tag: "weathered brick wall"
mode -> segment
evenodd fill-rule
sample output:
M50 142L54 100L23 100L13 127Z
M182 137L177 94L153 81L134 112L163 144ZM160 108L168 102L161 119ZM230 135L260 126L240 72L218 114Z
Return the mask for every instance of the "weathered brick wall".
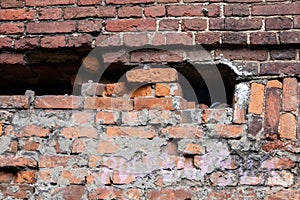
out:
M49 95L39 96L30 91L23 95L0 96L0 161L0 199L65 199L69 200L90 199L168 199L189 200L208 199L212 200L231 199L300 199L299 174L300 158L299 69L300 5L297 1L265 0L96 0L55 0L51 1L31 0L0 0L0 68L3 79L21 79L26 84L38 84L47 81L65 79L82 92L77 95ZM228 78L235 85L229 84L233 92L233 101L215 108L187 100L178 77L179 71L193 64L216 66L221 70L226 66L236 75ZM102 83L97 83L101 77L92 78L107 65L111 71ZM118 73L125 73L122 81L110 81L120 77ZM91 78L94 82L86 83ZM92 49L97 50L88 54Z

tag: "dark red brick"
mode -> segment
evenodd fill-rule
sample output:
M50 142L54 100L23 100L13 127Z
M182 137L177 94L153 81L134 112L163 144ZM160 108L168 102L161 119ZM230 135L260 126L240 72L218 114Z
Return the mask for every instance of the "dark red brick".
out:
M262 25L262 19L258 18L250 18L252 19L246 18L241 18L237 19L233 18L225 18L225 30L239 31L246 30L256 30L261 29Z
M76 28L76 22L72 21L65 21L61 22L36 22L38 23L32 22L27 24L27 32L30 33L66 33L75 32Z
M297 2L290 3L286 3L282 2L283 3L264 4L260 4L254 5L252 7L252 15L261 15L265 16L278 15L296 15L299 13L300 9L300 4Z
M142 17L142 7L138 6L123 6L125 7L120 7L118 10L118 17L121 18L139 17Z
M24 23L4 23L0 24L0 34L16 34L23 33L25 29L24 27Z
M19 39L14 41L15 48L21 50L35 49L35 48L39 47L39 38L35 37L37 38L28 38L24 37L26 38L21 38Z
M125 19L121 20L112 20L106 21L106 23L105 27L107 31L117 32L130 31L152 31L156 29L156 23L155 19Z
M107 17L115 17L116 15L116 9L115 7L107 6L99 6L97 7L77 7L65 8L64 11L64 19L76 19L81 18L96 17L100 18Z
M294 32L283 32L279 33L280 44L284 44L282 45L289 44L299 44L300 38L300 32L292 31Z
M224 15L227 16L238 16L242 17L249 16L250 12L249 5L245 4L231 4L229 5L225 5L224 8Z
M203 45L207 45L218 46L220 44L220 40L221 34L219 33L211 32L213 33L209 32L202 32L200 33L196 33L195 36L195 40L197 44Z
M179 20L175 19L162 19L161 21L160 19L159 26L159 30L162 31L174 31L178 30L179 26Z
M276 33L270 32L255 32L250 34L250 44L253 45L275 45L277 44Z
M269 18L265 19L265 28L267 31L270 30L278 30L291 29L293 25L293 20L291 18L285 17L275 17L273 18Z
M61 19L62 17L62 9L60 8L43 8L39 10L38 17L41 20L54 20Z
M182 22L182 30L185 31L199 31L203 30L202 31L206 29L207 27L207 20L203 19L183 19Z
M247 44L247 35L244 33L223 33L222 36L222 44L227 45L231 45L246 46Z

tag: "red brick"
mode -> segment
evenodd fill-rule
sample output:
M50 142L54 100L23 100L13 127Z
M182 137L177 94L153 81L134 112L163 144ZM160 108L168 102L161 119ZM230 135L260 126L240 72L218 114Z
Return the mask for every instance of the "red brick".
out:
M201 138L203 135L203 129L199 126L194 126L196 125L191 126L187 125L183 125L181 126L177 126L162 128L160 131L160 135L161 133L162 137L179 138L192 138L190 139Z
M285 113L280 116L280 137L282 138L291 139L295 139L296 137L296 118L293 114L289 113Z
M266 181L265 185L270 186L279 186L288 187L294 184L294 177L292 173L288 171L271 171L269 176L267 180Z
M31 168L35 168L37 167L37 163L34 159L30 158L23 157L17 156L11 156L1 155L0 157L1 161L0 163L0 167L19 167L24 168L26 167Z
M12 108L16 109L21 108L19 109L29 108L29 101L28 97L24 96L0 96L0 108ZM0 55L0 64L1 62L1 53Z
M204 16L203 12L202 14L202 9L205 8L209 10L208 15L210 17L216 17L220 15L220 10L219 6L215 5L200 6L196 5L172 5L167 7L167 12L168 16L175 17L194 16Z
M140 4L153 3L156 1L154 0L106 0L104 1L108 4Z
M44 108L51 109L49 108L56 109L77 109L82 107L82 98L74 96L44 96L40 97L36 97L34 104L35 108Z
M165 45L165 35L161 33L154 33L153 37L149 40L151 40L151 44L154 46L158 46Z
M274 74L272 75L287 74L296 74L300 73L299 69L300 71L299 65L298 63L290 62L268 62L264 63L261 63L260 66L260 75L267 75Z
M68 139L79 138L98 138L98 134L96 129L92 127L66 127L61 130L61 134L66 138Z
M270 159L269 159L262 162L261 164L261 168L274 169L290 169L295 167L295 162L287 158L281 158L275 157Z
M270 59L273 60L295 60L296 58L296 51L291 49L287 49L289 50L272 50L270 53Z
M139 17L142 17L142 7L138 6L123 6L125 7L120 7L118 10L118 17L121 18Z
M258 115L262 114L264 105L264 93L265 89L264 85L256 83L252 83L251 86L251 93L249 106L248 111L250 113L258 114Z
M166 13L165 6L159 5L158 6L154 6L146 7L144 8L144 12L146 17L153 17L153 18L165 16Z
M182 30L185 31L199 31L203 30L202 31L206 29L207 27L207 20L203 19L201 19L195 18L197 19L183 19L182 22Z
M31 170L26 170L28 171L20 171L17 173L14 181L17 183L22 183L31 184L35 183L35 171Z
M119 112L107 111L101 111L96 114L95 124L116 124L118 121L120 116Z
M2 0L0 3L1 7L4 8L12 8L23 7L23 0Z
M156 30L156 23L155 19L121 19L119 20L112 20L106 21L105 29L108 31L115 32L134 31L152 31Z
M269 193L271 194L267 194L265 198L265 200L277 200L294 199L300 199L300 190L298 189L282 189L277 191L271 190Z
M225 18L225 30L237 31L248 30L256 30L261 29L262 25L262 19L258 18L250 18L252 19L244 18L237 19L233 18Z
M78 32L100 32L102 28L102 21L100 20L83 20L85 21L81 20L83 21L78 21Z
M240 49L236 49L238 50L232 49L234 50L217 50L216 53L218 55L223 54L224 58L230 59L233 60L239 60L260 61L264 61L268 59L268 51L264 50L258 50Z
M0 171L0 182L3 183L11 183L12 179L13 181L14 175L15 174L7 172L3 171Z
M0 34L9 34L7 35L14 34L23 33L25 29L24 27L24 23L4 23L0 24Z
M265 117L264 124L264 131L267 137L272 135L274 134L278 134L279 117L280 113L280 104L281 92L279 89L275 88L267 88L266 91L265 109L264 116Z
M131 99L123 98L117 98L99 97L97 98L87 97L84 104L84 108L86 109L90 109L109 110L132 110L133 108L133 102Z
M244 126L242 125L233 125L221 124L216 124L212 133L210 133L210 136L214 137L229 138L239 138L243 135L244 131Z
M108 126L107 128L107 132L106 136L109 137L124 137L124 136L128 137L147 138L149 139L155 137L156 133L154 128L149 126L141 127L124 127Z
M204 110L203 108L202 119L202 123L216 123L228 120L231 121L231 119L229 116L228 118L229 114L226 110L227 109L213 109L205 108Z
M67 165L67 163L70 158L69 156L63 156L47 155L41 155L39 158L39 168L52 168L62 166L62 167L66 167Z
M285 78L283 81L283 88L282 105L282 110L285 111L296 111L298 103L297 95L298 87L298 82L296 78Z
M166 44L169 45L193 45L193 38L192 34L188 33L184 34L186 33L167 33L166 36Z
M84 184L85 182L85 177L87 173L84 169L74 169L70 170L63 170L61 174L61 178L68 180L69 183L72 184Z
M83 34L85 35L70 36L69 35L68 42L67 46L70 47L90 47L92 43L93 38L92 36L88 34Z
M96 38L96 42L95 45L98 46L104 47L113 46L120 46L121 44L121 42L120 35L114 34L116 35L100 35Z
M126 76L128 82L141 83L147 83L166 82L173 82L178 80L178 77L177 70L176 70L172 68L152 68L150 69L132 69L134 70L127 71Z
M225 5L224 10L224 15L227 16L237 16L242 17L249 16L250 12L249 7L247 4L231 4L229 5Z
M60 8L42 8L41 10L40 8L38 15L38 19L43 20L50 20L48 19L54 20L61 19L62 17L62 9Z
M50 132L49 128L44 128L40 126L34 125L29 125L25 126L25 127L21 129L20 134L19 132L18 137L47 137L50 133Z
M159 30L162 31L174 31L178 30L179 26L179 20L175 19L163 19L159 21Z
M97 5L102 3L102 0L78 0L77 3L79 5Z
M39 142L38 142L31 140L26 140L25 139L24 144L23 146L24 150L29 151L36 151L39 146Z
M18 20L32 20L35 16L36 11L35 10L21 9L17 10L13 9L1 9L0 12L0 20L5 20L9 21Z
M128 89L129 85L127 83L123 82L117 82L119 83L115 83L107 84L105 86L105 90L104 95L110 97L114 96L115 97L123 97L124 95L129 93L129 87Z
M225 30L225 19L221 18L211 18L213 19L209 19L209 30Z
M247 35L244 33L231 33L227 32L229 33L223 33L222 36L222 44L227 45L235 45L246 46L247 44Z
M277 44L276 33L270 32L255 32L250 34L250 41L251 45L275 45Z
M65 8L64 11L64 19L75 19L82 18L95 17L99 18L108 17L115 17L116 15L116 9L115 7L107 6L98 6L96 7L77 7Z
M178 3L181 1L179 0L157 0L157 2L162 4L165 3Z
M297 15L300 9L300 4L297 2L293 2L295 3L279 3L267 4L253 5L252 8L252 15L266 15L264 16L273 15Z
M139 47L144 46L149 44L148 37L149 36L145 33L139 33L137 34L125 34L123 35L124 45L131 47Z
M117 145L109 141L101 140L97 142L99 143L98 144L97 149L98 153L103 154L111 154L117 152L119 148Z
M76 22L72 21L65 21L61 22L36 22L38 23L32 22L27 24L27 32L30 33L66 33L75 32L76 28Z
M103 96L104 94L105 89L105 85L104 84L96 83L84 83L83 85L82 83L81 94L83 96ZM91 69L91 71L97 71L95 70L99 68L98 67L90 66L91 65L99 65L99 62L97 58L93 57L87 57L85 58L83 63L87 69Z
M59 193L61 192L63 194L62 199L75 200L82 199L84 194L84 190L85 190L84 186L80 185L70 185L72 186L60 187L59 187L58 191L53 192L55 193ZM55 195L54 193L53 196Z
M146 195L147 199L152 200L171 200L169 199L176 200L190 199L194 199L194 198L193 194L191 190L188 191L183 189L174 190L168 189L163 189L159 190L153 190L147 191Z
M128 55L126 51L122 50L118 51L104 53L102 54L103 58L103 62L108 64L117 63L124 63L128 62Z
M220 44L220 35L219 33L209 32L203 32L199 33L196 33L195 36L195 41L197 44L204 45L209 45L216 46Z
M182 62L183 60L183 53L179 51L163 51L165 50L158 51L146 50L144 51L137 51L131 52L130 57L131 55L130 61L134 63L155 62L153 63L172 62Z
M59 5L67 5L74 4L75 2L75 0L53 0L49 2L42 0L26 0L26 6L31 6L33 7L38 6L42 6Z
M11 190L10 188L17 186L14 184L11 185L2 185L1 184L0 189L2 192L4 197L7 197L15 199L27 199L34 195L34 191L36 189L32 186L24 184L21 184L17 185L18 189L17 191Z
M150 97L138 97L134 99L134 109L137 110L141 110L145 109L150 110L172 110L185 109L186 107L186 101L180 97L181 98L173 97L156 98Z
M24 37L26 38L21 38L17 40L14 41L15 48L19 50L27 50L34 49L39 47L39 38L28 38Z
M213 172L209 177L209 178L211 182L212 186L236 186L238 181L236 175L230 172L224 172L226 173L220 172Z
M12 46L12 39L7 37L1 37L0 40L0 48L2 49L11 48Z
M65 47L66 43L66 39L65 36L49 36L41 38L41 47L45 48L54 49L58 48Z
M267 31L272 30L278 30L291 29L293 24L293 20L291 18L283 17L275 17L273 18L269 18L265 19L265 28Z

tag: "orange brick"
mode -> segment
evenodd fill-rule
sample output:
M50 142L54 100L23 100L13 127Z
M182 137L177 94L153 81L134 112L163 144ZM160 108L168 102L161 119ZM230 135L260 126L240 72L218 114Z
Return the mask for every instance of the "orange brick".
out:
M109 141L102 140L98 142L98 145L97 149L98 153L103 154L107 154L116 153L114 152L118 151L119 147L115 144L113 144L113 143Z
M105 96L111 97L112 96L122 97L123 95L128 94L128 87L125 82L120 82L118 83L106 84L105 89Z
M39 167L42 168L52 168L62 166L62 167L66 167L67 165L67 163L70 158L69 156L61 156L43 155L39 157Z
M19 132L18 137L35 137L33 136L40 137L47 137L50 133L50 129L48 128L42 128L41 126L33 125L29 125L25 126L25 127L21 129L20 134Z
M24 141L24 145L23 146L24 150L29 151L36 151L39 146L39 143L35 141L31 140L26 140L28 141Z
M98 72L101 68L100 62L99 62L98 58L90 56L83 58L82 61L82 65L86 71L93 73L94 73Z
M114 184L129 184L135 181L135 176L131 174L125 172L119 171L114 171L113 173L112 180Z
M61 176L63 179L67 179L68 180L70 184L84 184L85 182L85 177L87 174L87 172L83 169L73 169L71 170L63 170Z
M89 138L98 138L98 134L96 129L92 127L67 127L62 129L61 134L65 136L64 137L68 139L77 138L84 138L82 137Z
M249 108L248 110L250 113L259 114L259 115L262 114L263 110L264 102L264 90L265 86L261 84L256 83L252 83L251 86L251 92Z
M96 114L96 116L95 123L98 124L117 124L115 123L119 120L120 116L120 113L117 111L101 111Z
M155 129L149 126L133 127L120 127L112 126L114 127L109 126L111 127L107 127L107 137L114 137L127 136L131 137L148 138L153 138L156 134Z
M174 110L185 109L187 104L185 100L183 98L179 97L166 97L162 98L144 97L138 97L134 99L134 109L137 110L141 110L145 109L152 110Z
M165 136L173 138L198 138L202 137L203 133L203 131L201 127L197 126L189 126L185 125L187 126L178 126L163 128L161 129L161 133L165 138Z
M142 86L138 88L133 91L132 90L131 98L146 96L153 96L152 87L151 85L146 85Z
M21 108L19 109L29 108L29 98L26 96L0 96L0 108L15 108L13 109Z
M94 118L95 114L94 113L86 112L82 111L84 112L74 112L72 115L71 119L73 123L76 123L81 125L84 124L88 124L92 122Z
M294 139L296 136L296 119L294 115L290 113L285 113L287 114L282 114L280 117L280 137L290 139Z
M0 172L0 182L3 183L11 183L12 179L13 181L14 175L14 174L9 172L1 171Z
M71 96L44 96L40 97L36 97L34 104L35 108L56 109L78 109L82 107L82 99L81 97Z
M187 143L183 152L184 154L188 154L195 155L204 154L205 152L205 148L197 144L188 143L188 145Z
M276 80L271 80L267 82L267 87L270 87L282 89L282 83L280 81Z
M283 88L282 105L282 109L285 111L296 111L298 103L297 94L298 86L298 82L296 78L285 78L283 81Z
M181 86L179 84L175 83L157 83L155 86L155 95L159 97L170 96L183 96Z
M214 128L214 130L211 134L211 136L215 137L228 138L237 138L241 137L244 131L244 126L242 125L234 125L220 124L216 124Z
M16 174L15 181L17 183L24 183L31 184L35 183L35 171L31 170L29 171L20 171Z
M262 162L261 164L261 168L274 169L290 169L294 167L295 167L295 162L287 158L281 158L276 157L269 159Z
M178 79L177 71L175 69L171 68L153 68L151 69L137 69L131 70L126 73L126 77L129 82L144 83L149 83L166 82L170 82L177 81Z
M37 163L34 159L30 158L23 157L17 156L9 156L1 155L0 158L1 162L0 163L0 167L20 167L25 168L23 167L35 168L37 167Z
M132 110L133 108L133 102L131 99L123 98L117 98L99 97L94 98L90 97L87 97L84 104L84 108L86 109L90 109L109 110Z

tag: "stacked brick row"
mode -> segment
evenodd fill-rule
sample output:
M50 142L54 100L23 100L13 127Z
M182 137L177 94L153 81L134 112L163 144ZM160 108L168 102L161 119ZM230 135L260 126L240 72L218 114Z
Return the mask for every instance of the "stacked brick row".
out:
M0 192L1 198L34 199L56 198L61 199L151 199L236 199L296 199L300 198L299 187L299 159L298 112L299 102L298 81L294 78L285 78L281 80L266 80L243 82L235 86L233 107L216 109L188 104L180 94L170 93L170 84L177 84L177 73L174 69L152 68L150 69L136 69L128 72L126 76L127 83L148 83L131 92L121 83L109 84L87 83L82 86L82 96L35 96L27 91L26 96L0 96L1 132L0 140L2 145L0 153ZM162 77L157 71L169 71ZM158 90L161 84L164 90Z

